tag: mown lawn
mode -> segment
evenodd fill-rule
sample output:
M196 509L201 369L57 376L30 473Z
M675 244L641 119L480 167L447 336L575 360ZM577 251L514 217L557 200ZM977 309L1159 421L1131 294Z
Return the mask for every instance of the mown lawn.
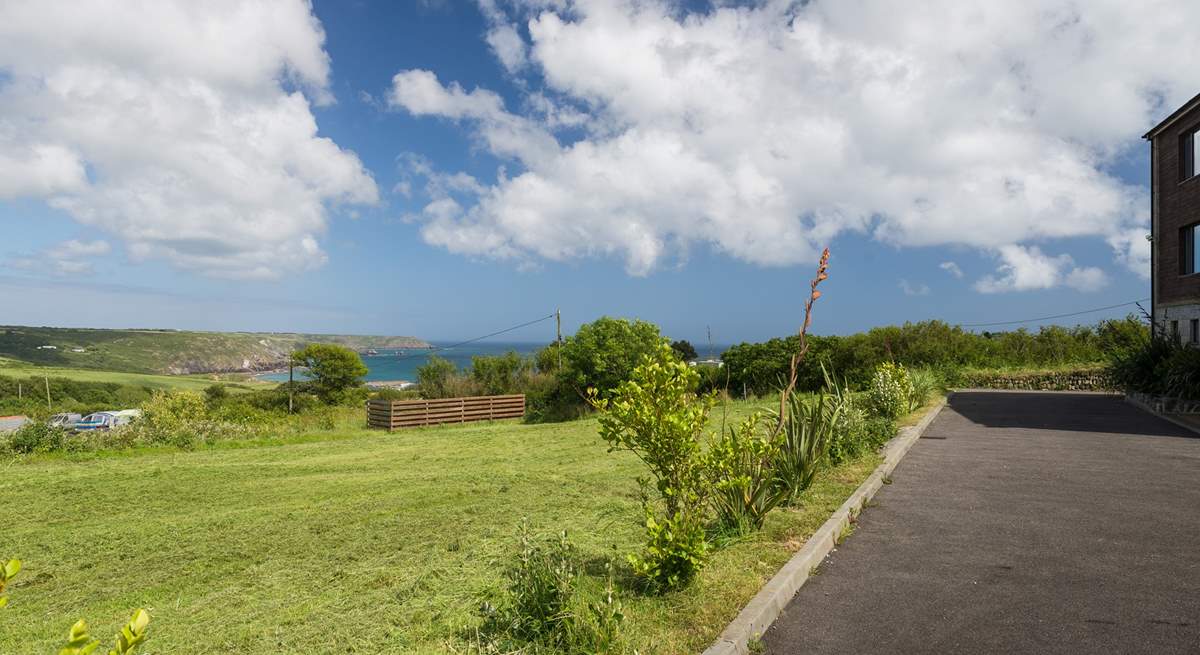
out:
M135 607L146 607L153 616L147 653L371 653L456 651L482 597L500 586L500 570L514 547L517 527L525 516L535 532L548 535L565 528L595 571L615 552L619 558L638 548L642 537L636 476L645 474L633 456L607 453L592 419L563 424L525 425L511 422L422 429L388 434L360 431L336 435L344 438L269 446L212 448L195 452L142 452L80 459L50 458L0 463L0 558L22 558L25 568L9 589L10 605L0 612L0 653L55 653L72 622L86 616L94 634L111 635ZM755 592L872 470L879 459L873 455L823 474L802 508L773 512L763 533L719 549L699 579L684 592L652 598L622 587L629 641L643 653L696 653L708 645ZM752 404L734 403L730 419L749 413Z

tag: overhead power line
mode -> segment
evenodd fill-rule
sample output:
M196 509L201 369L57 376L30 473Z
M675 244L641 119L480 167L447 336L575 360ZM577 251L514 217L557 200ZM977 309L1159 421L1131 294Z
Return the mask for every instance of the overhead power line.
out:
M533 325L556 317L556 314L553 313L546 316L501 330L447 346L438 347L434 347L419 353L422 356L436 352L454 349L466 345L492 337ZM402 358L408 355L401 355Z
M1026 323L1043 321L1076 316L1118 308L1143 302L1150 300L1150 298L1144 298L1136 300L1129 301L1113 305L1069 313L1020 320L979 323L968 323L958 324L962 327L981 327L1011 325Z

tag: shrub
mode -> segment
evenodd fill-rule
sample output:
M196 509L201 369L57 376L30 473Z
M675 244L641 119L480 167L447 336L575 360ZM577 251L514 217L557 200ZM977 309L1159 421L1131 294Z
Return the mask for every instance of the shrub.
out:
M760 415L754 414L739 426L731 428L713 444L706 455L707 467L712 480L711 503L722 528L734 534L742 535L761 528L767 514L787 498L784 489L776 479L775 465L780 449L779 441L762 430Z
M844 379L839 382L836 376L824 370L827 388L835 417L829 439L828 457L831 464L835 465L850 460L863 452L867 444L864 432L866 413L857 400Z
M229 394L226 385L215 383L205 388L204 392L206 397L210 404L219 404L228 398Z
M417 368L417 382L421 395L426 399L453 397L449 393L451 381L457 374L457 368L453 362L435 355L431 355L426 364Z
M811 484L816 474L827 461L833 433L838 421L842 408L833 396L824 393L820 393L807 402L799 395L793 394L788 399L788 410L780 427L782 441L776 462L777 480L784 498L788 503L794 503Z
M642 363L633 370L631 379L618 385L611 399L604 399L596 389L588 389L593 404L604 413L599 420L599 434L613 450L627 450L635 454L650 470L655 479L655 484L665 503L668 517L673 517L683 505L693 503L702 492L704 475L701 455L701 436L707 424L709 412L715 402L712 396L696 396L698 377L690 367L677 359L668 345L660 342L657 352L643 357Z
M1200 349L1189 347L1184 347L1176 350L1158 367L1161 372L1163 392L1167 395L1187 400L1200 400Z
M632 371L631 379L618 385L610 399L604 399L596 389L588 390L592 403L604 413L599 420L599 433L612 450L627 450L635 454L649 469L664 507L662 518L647 494L643 496L648 545L644 555L629 557L636 573L644 577L654 589L665 590L686 584L702 566L707 550L703 524L707 486L700 441L714 400L712 396L698 396L695 392L698 376L688 365L678 360L668 345L661 342L653 355L644 356L641 364Z
M9 446L14 452L22 454L43 453L61 450L66 439L66 432L60 427L52 427L41 421L36 421L24 425L12 433L9 437Z
M212 428L208 419L208 407L204 396L198 393L185 391L173 392L158 391L142 407L142 417L126 429L136 434L139 440L147 443L168 444L184 448L190 448L206 440Z
M651 590L660 592L682 588L687 585L704 566L708 553L709 547L706 537L702 512L699 505L689 505L671 516L659 516L650 503L644 497L645 524L647 542L645 552L639 555L630 555L628 559L636 575L643 579Z
M692 344L686 340L678 340L671 343L671 347L682 361L693 361L698 359L698 353Z
M373 391L371 395L371 399L382 400L408 400L419 399L420 395L419 391L412 389L382 388Z
M838 416L831 434L828 456L830 464L836 465L851 460L864 452L869 444L866 434L867 417L863 409L851 401L844 404Z
M317 343L308 345L292 354L292 361L295 365L306 367L310 380L307 384L322 401L327 404L349 403L361 399L351 392L362 387L364 376L369 372L358 353L346 347L334 344Z
M633 371L646 356L655 356L663 343L657 327L653 323L603 317L593 322L581 326L573 336L565 340L562 350L563 369L559 374L564 385L581 393L591 389L596 389L600 397L606 397L623 382L629 379Z
M19 572L21 568L21 560L11 559L6 562L0 559L0 608L6 607L9 599L4 594L5 587Z
M895 436L896 430L896 420L890 417L880 416L867 417L862 427L863 440L872 448L878 448L882 446Z
M620 625L624 618L613 592L610 564L605 599L590 602L581 591L578 555L564 532L552 540L537 541L531 537L527 524L523 522L520 533L520 545L513 562L505 571L506 584L502 598L493 603L485 602L481 608L483 619L476 650L496 653L553 651L559 653L616 653L620 647Z
M487 395L498 395L516 393L522 388L522 379L530 373L533 366L531 362L523 358L513 350L501 356L472 356L471 376L480 393Z
M1110 372L1115 383L1126 391L1159 395L1167 393L1165 375L1167 364L1183 347L1175 340L1158 337L1147 337L1144 341L1114 352L1110 364Z
M873 411L880 415L895 418L907 413L910 404L910 400L914 395L913 385L906 369L902 365L886 362L877 367L874 373L869 391L870 404Z

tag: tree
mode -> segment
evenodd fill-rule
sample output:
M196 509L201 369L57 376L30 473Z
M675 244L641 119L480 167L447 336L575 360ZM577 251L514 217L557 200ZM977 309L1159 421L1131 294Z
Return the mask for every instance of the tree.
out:
M336 404L345 401L351 390L361 387L368 370L357 353L345 347L333 344L310 344L292 354L292 364L307 368L311 380L308 384L315 394L326 404Z
M510 351L503 356L473 356L471 374L473 379L483 393L489 395L497 395L513 393L518 389L519 378L530 371L532 364L514 351Z
M417 368L417 384L422 397L427 399L448 397L448 389L452 380L457 374L457 368L453 362L435 355L431 355L426 364Z
M589 388L596 388L602 396L606 396L622 382L626 381L644 356L654 356L663 340L656 325L638 320L633 321L603 317L593 322L581 326L575 335L566 340L562 348L563 370L559 375L563 383L581 393L586 393Z
M698 353L690 342L686 340L678 340L671 343L671 347L679 356L684 361L693 361L698 359Z

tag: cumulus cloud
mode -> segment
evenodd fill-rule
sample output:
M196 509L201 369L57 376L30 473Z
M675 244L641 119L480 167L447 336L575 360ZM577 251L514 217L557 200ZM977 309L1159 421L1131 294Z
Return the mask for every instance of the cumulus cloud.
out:
M72 239L60 243L41 252L35 257L26 256L13 258L8 261L8 267L33 271L46 272L61 276L91 274L94 270L92 259L111 253L111 245L105 240L84 241Z
M1108 239L1118 260L1145 275L1140 247L1126 235L1146 229L1149 207L1144 189L1121 182L1108 166L1137 144L1141 131L1200 87L1200 72L1188 64L1199 37L1185 26L1200 24L1200 6L1172 4L1169 11L1150 11L1126 2L939 0L897 7L886 0L820 0L723 7L696 14L665 0L482 1L492 29L487 38L527 101L507 108L495 92L440 82L433 71L401 71L389 95L392 107L462 122L507 167L480 195L460 199L458 213L438 212L423 229L426 241L469 255L562 261L593 255L622 257L632 274L644 274L698 243L758 265L785 265L808 261L836 235L853 230L898 246L967 245L995 253L1012 243L1026 246L1072 236ZM564 114L576 120L569 126L553 121Z
M938 266L956 278L960 279L965 275L956 262L952 261L947 261L942 263Z
M995 293L1047 289L1063 285L1084 292L1096 291L1107 285L1107 276L1101 269L1094 267L1076 267L1073 258L1067 254L1048 256L1036 247L1024 247L1016 245L1009 245L998 248L998 256L1001 262L996 275L985 276L976 282L975 289L983 293Z
M268 277L321 264L326 259L317 241L327 226L329 204L377 202L377 188L357 157L319 134L310 103L329 104L329 59L323 48L324 34L308 3L298 0L190 2L183 0L134 0L130 2L15 0L0 4L0 199L40 196L83 223L111 232L125 242L131 258L163 258L182 268L219 276Z

